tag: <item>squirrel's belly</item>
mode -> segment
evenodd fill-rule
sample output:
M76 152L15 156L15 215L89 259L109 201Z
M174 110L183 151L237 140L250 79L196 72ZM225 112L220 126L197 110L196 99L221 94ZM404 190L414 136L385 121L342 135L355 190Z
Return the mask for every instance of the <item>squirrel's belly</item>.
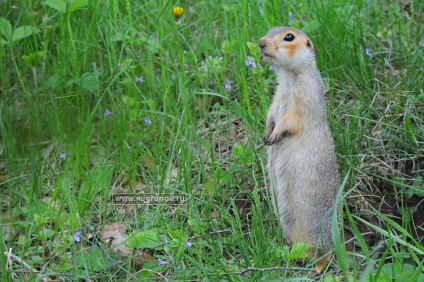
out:
M321 175L329 173L330 174L338 172L325 171L327 166L323 164L323 159L332 162L331 149L331 139L329 142L330 146L319 146L327 142L321 139L320 142L316 142L311 138L306 138L288 137L268 148L268 169L271 182L271 191L276 197L275 201L278 205L278 209L281 217L281 211L288 210L295 212L307 209L316 204L316 192L333 188L322 182ZM334 166L329 166L330 170Z
M283 139L283 141L268 147L268 170L271 184L269 193L271 194L271 199L276 215L279 219L282 225L284 232L288 234L290 233L296 214L296 208L293 203L297 202L296 197L298 196L293 189L294 182L292 181L295 176L295 170L293 170L293 166L291 158L292 157L291 150L286 150L292 147L288 141Z

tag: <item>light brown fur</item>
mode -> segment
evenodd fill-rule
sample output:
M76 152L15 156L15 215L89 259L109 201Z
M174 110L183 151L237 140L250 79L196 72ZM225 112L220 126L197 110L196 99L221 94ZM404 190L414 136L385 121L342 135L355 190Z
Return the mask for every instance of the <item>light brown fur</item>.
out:
M293 28L275 27L269 31L267 35L260 39L258 43L265 58L276 67L279 82L274 98L267 115L266 130L264 142L268 146L268 167L271 183L271 196L276 214L281 221L284 233L291 242L300 242L309 244L314 247L309 253L311 257L324 255L333 248L332 231L332 217L336 201L336 197L340 184L332 137L327 118L327 113L324 96L324 84L316 63L313 43L302 31ZM320 273L324 270L331 256L327 255L317 262L315 270ZM294 38L284 39L290 33Z

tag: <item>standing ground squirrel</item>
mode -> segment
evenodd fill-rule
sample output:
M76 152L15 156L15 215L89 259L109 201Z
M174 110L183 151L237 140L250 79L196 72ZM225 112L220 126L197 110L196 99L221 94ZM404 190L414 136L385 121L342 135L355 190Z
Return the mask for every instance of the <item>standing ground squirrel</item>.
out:
M275 211L281 222L285 236L292 242L301 242L314 246L310 253L311 258L316 254L320 257L333 248L332 231L332 217L340 184L334 149L334 144L327 117L324 93L324 83L316 64L314 48L312 42L302 31L287 27L273 27L267 35L259 40L258 44L265 59L275 66L278 77L278 86L272 103L267 115L266 128L264 142L268 146L268 168L271 181L271 197ZM331 257L328 255L318 261L315 269L317 273L321 273Z

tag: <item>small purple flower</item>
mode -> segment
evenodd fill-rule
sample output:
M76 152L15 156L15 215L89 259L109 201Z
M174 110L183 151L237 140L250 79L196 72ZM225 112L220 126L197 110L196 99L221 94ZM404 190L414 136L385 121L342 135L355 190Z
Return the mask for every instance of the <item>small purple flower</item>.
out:
M231 90L231 82L229 81L228 80L225 84L225 89L230 90Z
M187 245L185 246L192 247L193 245L193 243L189 242L188 239L187 239L185 243Z
M295 20L295 19L292 12L289 12L289 16L288 14L289 18L289 23L288 21L289 25L293 25L292 24Z
M158 266L163 265L169 264L170 263L161 259L158 259Z
M370 48L366 48L365 52L367 56L372 57L372 50Z
M141 82L139 83L144 82L144 79L140 76L141 77L136 76L135 81L136 82Z
M256 64L250 57L248 58L247 58L245 62L246 66L253 66L251 67L256 68Z
M64 151L60 153L59 158L64 159L66 158L66 152Z
M152 122L149 117L145 117L144 119L144 123L147 125L151 125L152 123Z
M178 264L177 269L180 269L181 268L181 264Z
M139 140L138 145L140 148L143 144L143 142L141 141L140 142Z
M105 115L106 116L110 116L114 114L110 111L111 110L106 109L105 110L104 116Z
M276 67L272 65L269 67L270 72L271 71L276 71Z
M74 238L75 242L80 242L80 232L79 231L75 233Z

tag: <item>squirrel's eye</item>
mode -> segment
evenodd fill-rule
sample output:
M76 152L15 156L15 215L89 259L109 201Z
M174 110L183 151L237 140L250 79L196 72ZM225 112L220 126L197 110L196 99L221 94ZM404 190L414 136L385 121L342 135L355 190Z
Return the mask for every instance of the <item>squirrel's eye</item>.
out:
M289 41L289 42L294 40L295 38L293 34L289 33L284 37L284 41Z

